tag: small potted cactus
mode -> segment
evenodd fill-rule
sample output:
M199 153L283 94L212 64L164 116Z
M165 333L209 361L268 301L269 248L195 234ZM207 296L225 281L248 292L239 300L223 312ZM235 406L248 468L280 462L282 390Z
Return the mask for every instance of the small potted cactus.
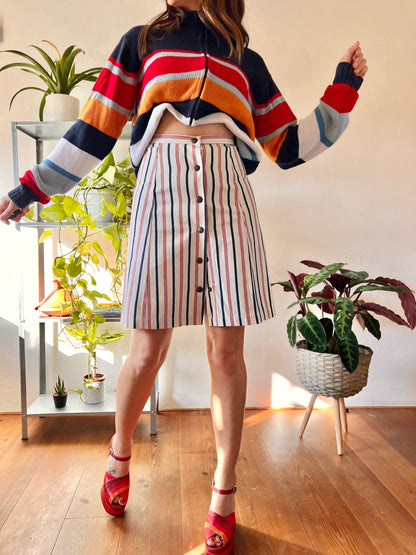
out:
M67 398L67 392L65 388L65 384L63 379L58 375L57 380L54 387L55 391L53 394L54 404L55 404L55 408L60 409L58 408L63 408L66 406Z

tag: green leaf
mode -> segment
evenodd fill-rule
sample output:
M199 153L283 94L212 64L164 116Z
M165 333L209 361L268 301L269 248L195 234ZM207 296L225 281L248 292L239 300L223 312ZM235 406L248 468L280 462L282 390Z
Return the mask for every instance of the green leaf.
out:
M67 271L67 272L70 277L74 278L80 275L82 271L82 266L81 257L76 257L68 264Z
M52 202L56 204L62 204L66 196L67 195L60 194L56 194L58 195L52 195L54 196L50 197Z
M408 288L404 287L397 286L383 285L369 285L365 286L361 286L356 288L354 292L379 291L400 292L408 292L409 290Z
M101 324L99 323L104 323L106 321L105 317L99 314L94 314L94 319L96 323Z
M276 285L280 285L285 289L287 289L293 292L294 290L294 288L291 282L288 280L289 281L276 282L271 284L272 286Z
M12 97L9 104L9 109L11 108L16 97L22 92L28 90L37 90L41 92L44 92L44 90L38 87L34 87L30 86L31 87L24 87L18 90Z
M124 196L125 195L119 194L117 198L117 209L116 214L118 218L122 218L126 213L126 200Z
M297 321L297 327L299 331L305 339L319 350L319 352L324 352L327 345L327 341L326 332L323 326L317 317L312 313L308 312L305 316Z
M287 324L287 332L290 345L293 347L296 345L297 333L297 315L294 315L294 316L290 318Z
M64 220L67 216L65 211L63 205L57 204L53 204L43 209L40 213L40 217L44 220L50 222L55 222Z
M52 236L52 231L50 230L45 230L41 235L39 239L39 243L41 243L45 242L48 238Z
M71 197L67 196L66 195L63 201L63 207L65 211L65 213L69 216L73 214L74 213L76 213L79 208L82 208L81 204L75 200Z
M117 211L117 209L116 205L104 199L103 200L103 204L111 214L116 215Z
M340 297L337 298L335 303L334 322L334 326L336 335L340 338L344 338L348 334L351 329L354 312L354 305L351 299L347 298Z
M307 275L304 279L304 291L307 292L311 288L321 283L328 278L334 273L341 269L345 264L343 263L335 263L326 266L320 270L317 274Z
M69 388L68 387L69 391L71 391L78 394L78 395L82 396L84 392L83 391L82 389L73 389Z
M66 270L62 268L56 267L53 268L53 273L56 277L61 278L65 277L66 275Z
M93 241L92 244L93 247L100 255L104 256L104 253L100 245L97 241Z
M366 280L369 276L369 275L366 271L356 272L351 270L345 269L340 269L340 273L346 277L347 277L355 281L362 281Z
M115 176L116 170L114 166L109 166L107 170L106 170L104 174L102 174L102 178L112 185L113 185Z
M84 290L84 291L83 295L92 302L94 307L95 307L97 303L97 299L95 295L91 293L87 290Z
M77 247L77 252L81 255L86 256L90 253L92 244L88 241L84 242L86 243L83 243Z
M321 318L320 321L325 330L328 343L330 341L333 335L334 328L332 320L328 318Z
M99 336L98 343L100 345L104 345L109 343L114 342L124 337L124 333L113 333L105 332Z
M288 306L288 309L300 304L309 304L314 305L331 302L330 301L330 300L326 298L322 297L318 297L314 296L315 297L306 297L298 300Z
M103 236L108 239L113 240L119 241L119 233L116 225L113 223L103 228L102 231Z
M360 314L364 322L366 328L375 338L379 340L381 337L381 330L379 321L370 314L369 314L365 312L361 312L358 314Z
M359 347L357 339L354 333L350 330L343 338L336 337L339 354L342 362L347 371L351 373L356 369L359 361Z

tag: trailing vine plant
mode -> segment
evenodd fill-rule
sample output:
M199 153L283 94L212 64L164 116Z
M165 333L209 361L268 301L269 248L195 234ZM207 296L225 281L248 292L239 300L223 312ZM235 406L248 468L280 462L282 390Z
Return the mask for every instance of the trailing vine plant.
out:
M126 241L135 181L133 170L128 159L116 163L112 152L100 166L79 183L75 189L73 197L66 195L56 195L51 198L51 203L40 212L41 219L53 223L58 222L58 252L52 267L53 274L60 280L61 287L69 292L70 300L63 310L69 307L71 311L69 318L62 321L62 332L74 347L83 347L89 353L88 380L94 380L97 376L97 366L96 355L97 347L116 341L125 335L121 332L101 331L101 325L107 321L105 315L100 313L100 303L108 303L108 307L121 306L121 290L126 257ZM101 216L108 211L112 214L112 222L102 226L97 223L98 218L89 212L89 194L91 190L111 192L113 201L103 199ZM110 273L112 298L105 292L98 290L96 275L102 267ZM71 247L65 247L62 235L64 228L75 231L75 240ZM50 228L44 232L40 238L41 243L53 234ZM106 254L108 244L112 245L113 253L110 260Z

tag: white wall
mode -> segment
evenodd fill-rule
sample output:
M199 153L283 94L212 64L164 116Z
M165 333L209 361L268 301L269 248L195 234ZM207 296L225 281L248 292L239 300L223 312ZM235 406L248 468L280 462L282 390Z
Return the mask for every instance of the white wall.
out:
M327 263L341 261L358 270L366 270L371 274L395 277L416 288L416 262L414 254L414 239L416 235L414 159L416 116L413 99L416 82L413 66L416 50L413 26L415 11L413 0L401 0L399 11L387 0L336 2L294 0L285 3L266 0L247 0L247 26L251 36L251 46L262 54L283 93L299 118L312 110L332 77L337 61L352 42L360 40L368 58L370 70L349 127L341 141L330 151L311 162L284 173L266 158L252 179L262 223L269 263L270 276L273 281L285 279L287 269L301 272L300 260L307 258ZM81 63L88 67L102 64L122 33L134 24L145 22L164 5L161 0L124 1L122 10L115 16L115 4L107 0L84 2L73 0L70 5L43 0L41 9L34 2L3 0L0 10L4 39L0 49L22 49L46 38L62 47L75 43L87 51ZM294 353L287 344L285 329L289 296L275 290L278 318L246 331L246 357L249 374L248 406L283 406L304 405L308 397L298 383L294 370ZM21 239L25 266L26 304L30 308L37 300L34 252L35 240L23 234L19 237L12 227L1 229L0 258L2 264L0 338L0 411L19 411L19 391L17 345L18 243ZM413 332L384 321L382 342L378 343L366 334L361 340L375 349L368 387L350 402L359 405L414 405L416 389L416 344ZM161 408L208 406L208 371L204 356L203 328L176 329L168 359L161 373ZM0 188L2 194L12 188L10 121L37 119L37 93L22 93L9 113L8 100L17 89L28 84L28 77L18 70L0 74ZM48 346L49 384L58 370L72 386L77 385L86 359L80 354L70 356ZM27 316L28 344L29 397L36 397L36 326L30 309ZM113 383L128 344L125 339L106 354L103 367ZM30 142L23 141L21 171L32 165L33 148ZM76 92L83 102L88 92L86 86ZM0 64L12 59L1 53ZM48 332L51 344L56 329ZM395 303L390 307L400 312L400 306Z

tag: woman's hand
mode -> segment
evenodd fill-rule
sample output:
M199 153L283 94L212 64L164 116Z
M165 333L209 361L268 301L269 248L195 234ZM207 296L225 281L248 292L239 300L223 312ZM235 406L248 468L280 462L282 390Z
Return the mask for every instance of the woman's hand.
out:
M366 64L366 59L364 59L362 51L360 47L360 43L358 41L350 47L340 61L341 62L346 62L351 64L353 68L355 75L363 78L367 72L368 68Z
M8 225L10 224L9 219L17 222L21 220L29 211L29 207L21 209L6 195L0 199L0 221ZM11 218L12 214L16 212L16 210L20 212Z

